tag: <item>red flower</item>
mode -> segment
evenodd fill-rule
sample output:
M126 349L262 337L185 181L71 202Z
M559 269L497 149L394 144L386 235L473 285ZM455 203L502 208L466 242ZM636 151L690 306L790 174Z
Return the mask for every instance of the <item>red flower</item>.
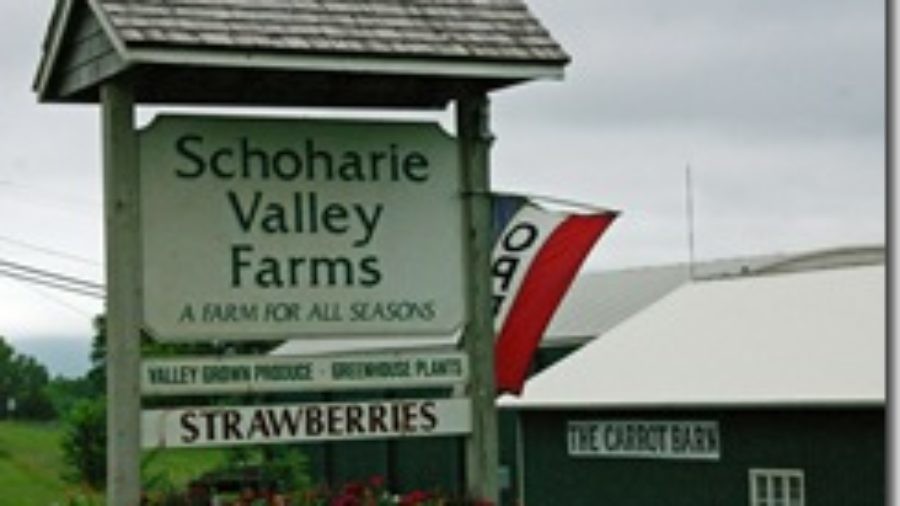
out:
M421 504L426 501L430 498L429 494L423 491L417 490L404 495L400 499L399 506L416 506Z
M358 482L349 482L344 485L340 494L355 497L360 497L365 487L362 483Z
M378 475L372 475L369 480L369 484L372 488L379 489L383 487L385 483L385 479L384 476Z
M358 498L352 495L343 494L331 499L330 506L359 506L360 504Z

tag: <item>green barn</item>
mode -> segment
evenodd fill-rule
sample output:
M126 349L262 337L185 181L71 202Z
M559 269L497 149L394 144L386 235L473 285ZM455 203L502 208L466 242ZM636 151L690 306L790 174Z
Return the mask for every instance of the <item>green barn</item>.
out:
M530 379L521 398L503 397L501 407L516 420L518 430L516 496L526 505L739 505L760 506L883 505L886 497L885 400L885 270L882 258L868 250L824 257L810 256L777 262L757 274L689 282Z

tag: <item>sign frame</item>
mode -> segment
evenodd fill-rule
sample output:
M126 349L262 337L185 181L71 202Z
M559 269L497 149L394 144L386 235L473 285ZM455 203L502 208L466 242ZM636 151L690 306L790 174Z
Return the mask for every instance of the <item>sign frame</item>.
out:
M403 339L406 335L449 335L465 323L465 219L462 172L457 140L435 122L164 114L139 131L143 326L161 341L223 341L368 336Z

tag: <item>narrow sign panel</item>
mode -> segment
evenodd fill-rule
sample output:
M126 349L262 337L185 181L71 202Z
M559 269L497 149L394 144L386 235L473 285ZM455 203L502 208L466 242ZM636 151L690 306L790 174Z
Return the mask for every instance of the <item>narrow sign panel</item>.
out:
M169 447L212 447L334 440L352 440L459 435L469 433L471 428L471 408L469 399L455 398L451 399L406 399L360 402L313 403L285 405L187 407L167 410L149 410L142 413L142 447L146 449Z
M174 358L145 360L142 364L142 393L149 395L180 395L226 393L270 392L353 389L411 388L452 385L464 382L468 375L468 358L460 352L436 352L432 353L392 353L310 357L270 356L209 358Z
M662 459L719 460L721 451L718 421L707 421L589 420L585 421L569 421L567 435L568 455L576 457L635 458Z

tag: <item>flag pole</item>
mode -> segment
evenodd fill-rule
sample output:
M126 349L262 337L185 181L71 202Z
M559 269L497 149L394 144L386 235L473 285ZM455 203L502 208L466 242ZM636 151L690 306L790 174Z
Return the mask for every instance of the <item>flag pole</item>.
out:
M694 204L693 187L692 172L690 163L687 163L685 169L685 206L687 226L687 233L689 272L689 276L692 281L696 278L695 263L695 242L694 219Z

